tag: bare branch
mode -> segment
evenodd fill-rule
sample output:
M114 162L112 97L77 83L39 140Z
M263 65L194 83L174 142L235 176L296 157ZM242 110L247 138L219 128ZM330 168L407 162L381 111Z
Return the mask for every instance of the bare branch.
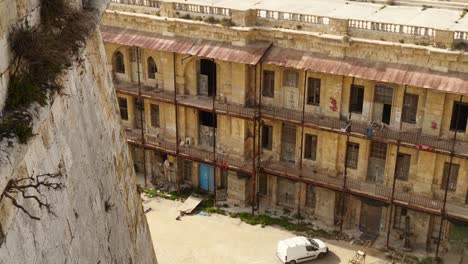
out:
M36 220L40 220L40 218L31 214L24 206L18 203L17 198L13 194L21 193L22 197L26 199L34 200L36 202L40 209L46 209L49 214L56 216L52 209L52 206L46 201L44 199L41 192L41 188L47 188L47 190L53 189L54 190L60 190L64 188L64 184L59 181L61 176L62 176L61 171L57 173L48 173L17 179L13 179L8 182L6 188L0 196L0 203L5 197L11 200L13 205L28 215L32 219Z

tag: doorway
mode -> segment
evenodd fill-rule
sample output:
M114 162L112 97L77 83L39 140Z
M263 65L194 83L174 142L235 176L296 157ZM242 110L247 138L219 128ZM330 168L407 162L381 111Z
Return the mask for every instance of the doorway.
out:
M209 192L214 192L214 167L211 165L200 163L199 168L199 186L201 190Z
M360 229L365 233L369 233L374 235L378 235L380 231L381 220L382 212L382 207L376 206L371 205L365 202L362 202L361 212L360 217Z
M284 125L282 130L281 145L281 159L284 161L294 163L295 161L296 138L296 127L294 126Z
M212 60L202 59L199 60L197 65L198 71L198 94L205 96L216 96L217 88L217 82L216 78L217 74L217 69L216 64Z
M391 120L391 115L393 95L393 88L388 86L382 85L376 85L375 88L374 104L373 111L373 122L384 123L389 125Z

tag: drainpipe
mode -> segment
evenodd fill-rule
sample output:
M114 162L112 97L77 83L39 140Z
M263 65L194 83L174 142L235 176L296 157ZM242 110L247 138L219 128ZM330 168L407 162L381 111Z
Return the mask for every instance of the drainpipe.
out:
M138 91L138 95L140 103L142 103L142 108L141 106L139 110L140 114L141 136L142 138L143 156L144 180L144 185L146 188L147 184L147 179L146 158L146 153L145 142L144 131L145 129L143 119L143 114L144 102L142 97L141 88L140 67L140 48L138 47L134 47L136 48L137 68Z
M303 92L302 112L301 121L301 134L299 162L299 173L300 173L299 177L302 178L303 158L303 151L304 133L304 129L305 109L306 100L307 80L308 74L307 70L304 70ZM299 187L298 208L298 213L297 211L298 216L300 216L301 202L301 188L302 184L301 182Z
M177 162L176 163L176 173L177 191L180 195L180 184L181 180L180 177L179 164L182 160L179 160L179 143L178 122L178 112L177 95L176 74L176 55L177 54L173 53L173 76L174 96L174 100L175 114L176 142L176 147L175 145L176 152L175 154Z
M353 76L352 81L352 83L350 89L349 103L348 105L349 109L348 118L349 122L346 128L346 144L345 148L344 167L344 173L342 193L342 202L340 210L340 232L342 235L343 231L344 214L345 208L345 197L347 186L347 166L348 168L347 159L348 152L347 150L349 142L351 130L351 108L350 110L351 104L351 92L352 88L354 85L355 78Z
M393 176L392 191L390 201L390 211L387 230L387 235L386 246L387 250L389 248L389 244L391 229L392 219L394 204L394 196L396 184L397 165L398 159L398 154L400 149L401 139L402 121L400 117L399 131L397 143L397 158L395 163ZM407 89L407 85L404 86L403 105L401 115L402 118L403 116L404 106L404 102Z
M451 176L452 168L452 164L454 155L457 136L457 129L455 129L454 137L453 142L452 149L450 155L450 164L446 183L444 196L443 205L441 212L441 222L439 230L437 245L436 252L436 257L440 256L439 255L439 251L441 239L444 220L447 218L446 211L446 204ZM456 120L457 122L457 126L458 128L458 123L460 116L460 111L458 111ZM463 95L461 95L460 98L459 102L462 103L463 99Z

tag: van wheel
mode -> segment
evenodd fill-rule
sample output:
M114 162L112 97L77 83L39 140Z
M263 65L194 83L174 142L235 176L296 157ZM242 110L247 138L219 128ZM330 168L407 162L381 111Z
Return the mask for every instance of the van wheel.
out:
M297 261L293 260L289 262L287 263L289 264L296 264L296 262Z
M324 254L325 253L320 253L317 258L319 259L323 258Z

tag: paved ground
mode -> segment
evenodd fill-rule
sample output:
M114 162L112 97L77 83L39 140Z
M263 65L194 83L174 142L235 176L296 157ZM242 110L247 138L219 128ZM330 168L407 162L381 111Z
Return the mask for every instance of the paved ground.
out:
M213 214L209 216L191 215L183 217L181 221L174 220L178 215L177 206L181 203L163 199L157 198L145 204L145 207L151 207L152 211L146 213L159 264L248 264L280 264L275 254L277 241L294 236L292 233L273 227L251 226L231 217ZM348 263L348 259L354 255L357 248L345 242L326 241L331 252L323 259L307 263L327 263L331 264ZM378 258L369 255L365 263L369 264L377 262Z

